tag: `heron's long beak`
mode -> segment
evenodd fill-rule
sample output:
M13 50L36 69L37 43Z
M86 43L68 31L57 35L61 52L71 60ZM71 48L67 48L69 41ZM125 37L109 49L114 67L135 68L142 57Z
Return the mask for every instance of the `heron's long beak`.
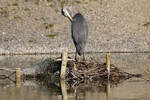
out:
M69 14L68 17L71 21L73 20L71 16Z
M73 20L70 14L67 12L67 16L70 20L71 22Z

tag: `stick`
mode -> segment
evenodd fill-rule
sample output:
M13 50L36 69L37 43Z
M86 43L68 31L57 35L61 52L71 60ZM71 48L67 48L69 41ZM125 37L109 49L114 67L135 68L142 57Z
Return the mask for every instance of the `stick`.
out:
M108 77L109 79L110 71L110 54L108 52L106 55L106 66L108 73Z
M61 77L60 75L61 79L65 79L66 69L67 64L68 54L67 52L63 52L62 54L62 58L61 71Z

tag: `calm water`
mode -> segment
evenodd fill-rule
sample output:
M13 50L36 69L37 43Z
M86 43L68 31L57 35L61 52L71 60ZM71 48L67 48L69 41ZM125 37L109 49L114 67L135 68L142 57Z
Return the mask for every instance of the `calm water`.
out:
M121 54L113 53L115 54L111 54L111 62L121 69L128 72L133 73L144 74L143 78L133 78L120 83L114 86L110 86L111 88L110 87L109 89L109 84L105 86L91 86L83 85L74 89L66 91L65 84L61 83L60 86L62 86L62 90L59 86L51 84L43 85L40 83L34 80L32 81L23 81L20 86L16 86L13 82L8 79L4 80L0 79L0 99L3 100L63 100L63 98L62 94L66 94L65 95L64 99L73 100L106 100L110 98L110 100L149 100L150 98L150 94L149 96L150 90L150 54L145 53L145 54L140 53L140 54L136 53L132 54L129 53L125 54ZM0 56L0 67L9 67L14 68L18 67L23 68L32 67L36 65L39 62L49 57L58 57L61 55L47 55L33 56L29 56L25 55L27 56ZM89 54L87 55L89 60L96 60L100 62L105 62L105 54Z

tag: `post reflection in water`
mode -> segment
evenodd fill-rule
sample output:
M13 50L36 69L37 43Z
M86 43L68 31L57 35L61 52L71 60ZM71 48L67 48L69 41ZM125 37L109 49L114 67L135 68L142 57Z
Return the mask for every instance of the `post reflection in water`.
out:
M61 84L61 88L62 96L62 100L68 100L68 96L67 91L65 80L60 80Z
M106 92L107 100L110 100L110 82L108 78L108 82L106 88Z
M21 86L21 73L20 68L16 68L16 86L19 87Z
M81 90L78 88L74 88L73 92L74 91L72 94L71 91L69 91L71 92L67 91L67 86L65 80L60 80L61 87L62 99L60 100L73 100L71 99L76 100L92 100L90 99L95 98L96 100L99 99L94 97L90 98L89 97L90 94L88 94L93 92L86 91L86 88L84 91L83 90L81 94ZM108 78L107 83L104 87L106 88L103 90L106 90L104 94L105 94L105 97L103 97L107 100L111 100L110 97L110 81ZM92 89L91 91L93 91Z

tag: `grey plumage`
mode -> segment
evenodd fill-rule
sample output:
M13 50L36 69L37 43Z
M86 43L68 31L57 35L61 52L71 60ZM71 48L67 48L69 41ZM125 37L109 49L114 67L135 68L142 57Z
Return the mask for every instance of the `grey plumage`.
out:
M83 54L87 40L88 36L88 27L87 23L84 18L82 14L78 13L73 17L72 25L71 23L72 38L76 48L77 52L80 56Z
M75 14L72 18L71 9L66 7L62 9L62 11L63 15L69 18L71 22L71 27L72 37L74 44L76 48L75 60L76 59L77 61L77 52L80 56L83 55L83 59L85 60L84 53L85 48L88 37L88 25L83 15L79 13Z

